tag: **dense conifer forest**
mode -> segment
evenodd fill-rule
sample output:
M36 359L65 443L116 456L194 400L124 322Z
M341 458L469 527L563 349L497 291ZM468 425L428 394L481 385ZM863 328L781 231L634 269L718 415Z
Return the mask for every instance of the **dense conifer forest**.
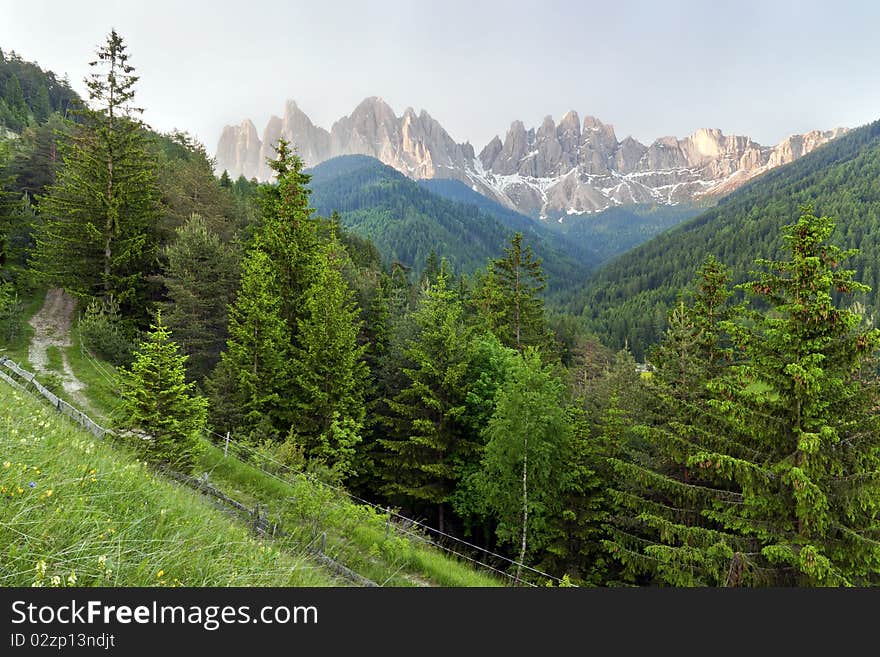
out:
M558 233L436 195L378 164L336 163L338 171L306 170L295 145L281 140L270 163L275 179L266 184L216 174L204 147L186 133L158 134L139 119L136 58L115 30L99 48L83 101L64 82L11 54L0 56L0 123L8 132L0 141L0 340L10 345L23 336L25 307L45 289L63 288L77 300L76 326L84 347L124 372L119 427L145 431L152 439L133 438L143 460L191 473L210 433L229 436L268 458L508 558L517 577L540 582L532 568L578 586L864 586L880 581L880 441L877 356L877 203L880 123L858 129L793 164L769 173L710 210L590 274L604 256L562 246ZM564 306L555 295L566 281L577 299ZM665 226L682 215L671 211L653 218Z

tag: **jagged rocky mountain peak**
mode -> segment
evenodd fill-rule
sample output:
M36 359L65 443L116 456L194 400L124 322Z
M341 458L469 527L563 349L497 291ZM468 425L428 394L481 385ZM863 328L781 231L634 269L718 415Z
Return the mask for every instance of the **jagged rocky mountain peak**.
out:
M726 135L719 128L699 128L687 137L663 136L646 145L629 136L618 142L613 125L588 114L581 120L575 110L568 111L557 121L548 114L537 127L528 127L522 120L513 120L502 138L496 134L477 154L470 142L458 143L426 110L407 107L399 117L381 96L366 97L349 115L339 118L329 130L316 126L293 99L286 101L282 117L272 116L259 139L256 128L250 120L222 129L216 152L217 171L228 170L230 175L269 180L272 174L265 161L272 158L279 137L291 142L309 167L338 155L361 154L373 157L413 178L449 178L461 180L474 190L509 207L534 216L562 218L567 214L593 212L628 203L683 203L728 193L762 172L793 161L845 132L844 128L791 135L775 146L760 145L746 136Z

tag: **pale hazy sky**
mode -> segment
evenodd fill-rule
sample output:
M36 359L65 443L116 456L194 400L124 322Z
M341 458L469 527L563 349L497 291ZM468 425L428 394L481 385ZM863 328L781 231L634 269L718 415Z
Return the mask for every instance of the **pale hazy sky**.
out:
M701 127L715 127L771 145L791 133L842 126L855 127L880 117L880 1L721 0L652 2L631 0L518 2L439 0L432 2L256 0L177 2L0 0L0 46L69 78L79 92L95 49L113 26L124 38L141 79L137 96L147 122L160 131L189 130L213 153L222 125L253 119L260 134L270 114L281 114L285 100L292 97L316 124L327 128L366 96L382 96L399 115L408 106L429 111L460 142L469 140L479 151L495 133L502 137L514 118L534 127L549 113L557 119L570 108L613 124L620 140L629 134L645 143L664 135L684 136Z

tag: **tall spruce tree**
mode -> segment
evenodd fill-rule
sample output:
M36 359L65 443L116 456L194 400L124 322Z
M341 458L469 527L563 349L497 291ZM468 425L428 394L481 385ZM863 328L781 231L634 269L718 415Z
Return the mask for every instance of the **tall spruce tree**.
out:
M201 216L193 215L186 223L176 231L174 241L166 247L167 266L163 280L168 292L166 317L184 353L188 355L188 372L191 379L201 380L211 371L218 360L226 339L227 307L231 301L235 284L236 269L231 249L220 241L219 237L211 231Z
M361 324L353 293L342 276L340 269L345 255L340 244L333 238L324 248L323 257L316 268L316 279L306 293L302 306L304 314L297 324L296 344L292 352L290 368L296 384L297 402L297 417L292 429L296 441L303 445L307 457L322 460L343 475L353 474L354 446L360 442L364 419L364 393L367 371L363 358L367 345L358 345L358 335Z
M142 110L134 106L136 77L121 36L113 30L97 52L97 59L89 64L95 70L86 80L91 108L82 108L77 124L68 122L66 136L62 142L63 164L56 180L39 204L43 225L37 239L34 267L48 283L62 287L82 296L112 296L131 314L145 315L150 295L148 282L157 262L157 243L154 232L157 215L156 167L148 151L142 125L137 117Z
M727 365L726 336L720 332L717 322L731 318L738 309L729 305L728 275L722 266L710 258L698 273L691 294L669 313L665 338L652 352L649 359L654 368L639 387L641 393L634 401L631 386L614 385L601 425L598 444L607 465L599 471L612 482L608 496L608 510L614 521L605 546L621 565L616 576L629 581L687 586L723 583L734 549L744 549L747 541L704 517L703 512L717 498L739 500L736 489L731 490L711 472L693 471L688 459L708 446L742 457L749 449L730 440L726 421L713 409L709 381L723 374ZM630 357L628 368L631 377L635 377L635 363Z
M763 271L741 287L773 310L751 313L751 322L730 325L735 341L746 357L717 388L722 398L718 405L737 431L736 440L759 452L745 457L706 449L688 459L691 467L719 472L740 489L743 505L715 504L706 514L729 530L759 539L758 554L737 554L735 580L801 585L864 585L880 583L880 423L876 351L880 345L880 330L866 325L863 317L841 303L846 296L870 291L868 287L854 280L854 272L840 265L858 251L844 251L829 243L835 225L831 217L814 215L811 207L804 207L798 221L783 230L790 258L782 261L758 260Z
M397 419L395 435L379 441L385 449L383 474L386 492L407 502L435 505L440 530L445 528L445 511L460 474L457 464L479 454L479 441L467 431L463 416L465 412L465 379L468 368L467 353L469 334L461 302L441 271L435 283L426 285L422 290L419 306L413 314L418 333L408 343L405 354L408 365L402 369L407 379L407 385L389 404Z
M542 294L546 286L540 258L535 257L530 246L523 246L523 233L516 233L505 250L505 257L496 260L491 264L493 275L485 279L484 286L497 285L497 290L485 289L484 293L490 304L496 307L488 309L494 330L506 345L522 351L528 346L548 346L551 341L546 324Z
M341 273L344 250L334 236L322 241L318 222L309 203L308 174L303 173L303 162L285 140L279 140L276 159L268 163L276 174L277 184L261 186L261 221L242 266L241 287L230 313L229 336L221 367L213 378L213 389L221 393L224 404L238 404L244 411L219 412L216 416L237 422L236 430L253 438L297 441L310 458L329 462L341 475L352 472L353 446L359 442L363 420L364 348L357 343L360 324L353 294Z
M281 299L283 292L279 285L275 265L264 251L254 248L246 256L242 264L240 287L235 303L230 309L226 350L221 355L222 363L214 378L213 389L226 391L214 402L228 408L218 408L215 418L220 418L220 428L235 431L256 440L281 438L291 424L293 412L289 398L289 362L291 338L289 329L281 314Z
M720 326L731 334L737 360L703 385L710 394L696 403L705 412L697 419L681 398L667 403L667 421L642 429L645 440L640 458L615 463L630 484L618 497L630 510L610 547L623 562L659 581L677 585L868 585L880 580L880 560L878 510L880 505L878 401L875 352L880 344L880 331L866 326L861 316L840 304L835 297L867 291L840 262L854 253L828 244L835 222L806 208L797 222L783 229L790 256L786 261L757 261L765 269L743 286L761 305L741 320L735 317ZM674 331L694 334L685 321Z

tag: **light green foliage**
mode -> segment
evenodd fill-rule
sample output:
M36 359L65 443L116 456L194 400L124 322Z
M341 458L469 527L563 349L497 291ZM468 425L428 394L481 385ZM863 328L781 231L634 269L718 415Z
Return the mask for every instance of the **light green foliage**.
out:
M23 327L23 307L20 299L13 285L8 282L0 281L0 341L5 344L8 344L16 341L22 333Z
M497 520L497 534L500 540L515 547L519 552L520 559L526 558L546 545L551 532L550 525L562 512L562 494L572 473L565 467L573 446L572 428L563 404L564 386L551 367L542 365L540 354L533 348L528 348L513 364L508 378L499 391L495 410L485 430L487 442L483 456L482 483L489 511Z
M0 381L0 543L3 547L0 577L6 586L117 586L326 586L335 581L298 549L291 553L253 538L247 529L213 506L205 497L159 476L133 452L108 440L97 440L50 407ZM25 517L28 531L20 530Z
M181 355L159 313L150 331L135 353L135 359L127 376L124 397L130 425L148 433L152 439L136 438L139 448L150 461L167 464L176 469L184 471L191 469L201 447L200 434L205 425L207 402L203 397L195 395L194 384L185 382L185 356Z

